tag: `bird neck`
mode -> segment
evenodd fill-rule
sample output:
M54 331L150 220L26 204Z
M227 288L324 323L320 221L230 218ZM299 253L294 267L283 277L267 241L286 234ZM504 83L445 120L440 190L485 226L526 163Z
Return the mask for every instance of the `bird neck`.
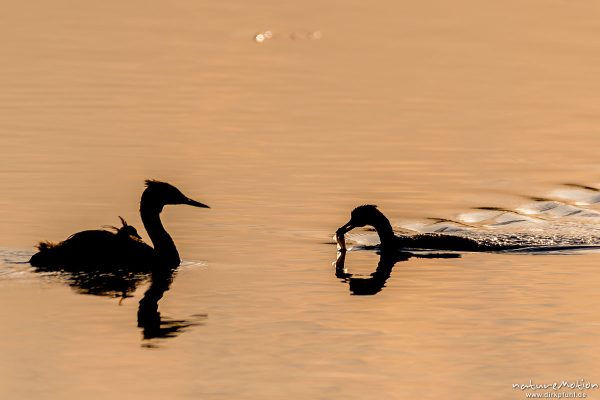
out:
M160 212L162 211L162 207L145 204L142 198L140 209L141 218L144 226L153 244L156 255L157 254L159 263L168 267L175 267L179 265L180 259L178 252L173 240L164 228L160 219Z
M377 232L379 236L381 244L381 247L392 247L395 242L395 237L392 226L388 219L382 214L378 214L372 222L371 225Z

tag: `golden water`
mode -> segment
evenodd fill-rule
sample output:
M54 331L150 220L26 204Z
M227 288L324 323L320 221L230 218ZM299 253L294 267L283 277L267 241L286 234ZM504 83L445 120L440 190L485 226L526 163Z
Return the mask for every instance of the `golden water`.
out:
M525 398L511 384L583 379L600 384L599 254L533 256L470 253L458 259L414 259L397 264L383 291L374 296L350 296L349 287L334 276L335 247L330 238L356 204L375 203L397 224L431 217L450 218L479 206L517 207L527 201L523 196L547 196L564 183L598 184L600 131L600 8L594 1L453 1L398 2L390 1L216 2L106 1L95 4L61 0L45 3L7 2L0 18L0 208L2 261L0 272L0 398L13 399L198 399L262 399ZM119 214L142 231L138 213L139 196L148 177L172 182L190 197L211 205L211 210L169 207L162 216L186 262L159 304L162 315L195 323L172 338L144 340L136 322L137 305L147 285L140 285L133 298L122 299L79 294L59 276L35 274L24 264L39 239L61 240L76 231L117 223ZM379 259L373 252L349 252L346 266L368 275ZM254 36L269 29L274 37L257 44ZM591 398L600 397L598 389L586 392Z

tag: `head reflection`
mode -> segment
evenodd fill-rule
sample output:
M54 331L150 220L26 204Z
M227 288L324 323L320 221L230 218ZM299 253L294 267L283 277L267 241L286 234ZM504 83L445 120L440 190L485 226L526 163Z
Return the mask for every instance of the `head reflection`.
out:
M396 263L409 260L411 258L459 258L461 254L451 253L435 253L417 254L408 252L388 251L382 251L378 253L380 257L375 271L367 277L364 276L358 277L348 271L346 267L346 250L343 249L337 252L337 258L335 262L335 275L343 282L348 284L351 295L356 295L363 296L374 295L382 291L391 275L393 269Z
M169 289L173 280L174 270L157 270L152 273L151 278L151 283L140 301L137 316L138 327L142 329L143 339L147 341L151 339L171 338L176 336L187 328L196 325L202 325L201 319L207 318L205 314L195 315L195 320L174 319L162 317L158 309L158 302ZM144 344L145 347L156 347L149 342Z

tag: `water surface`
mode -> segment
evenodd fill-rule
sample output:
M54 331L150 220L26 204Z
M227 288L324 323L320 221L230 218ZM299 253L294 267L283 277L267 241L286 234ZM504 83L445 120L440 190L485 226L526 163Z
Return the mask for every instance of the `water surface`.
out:
M377 203L399 229L436 230L434 218L470 224L487 232L506 217L480 214L492 206L548 220L556 233L578 237L596 232L599 220L531 207L535 196L598 212L592 191L572 192L568 182L599 188L597 159L600 93L600 11L592 1L424 2L240 2L105 2L93 5L58 0L49 4L6 3L0 27L0 142L4 153L0 160L0 320L0 397L29 399L132 398L156 399L395 398L525 398L511 384L583 379L600 384L598 349L600 256L593 252L547 255L466 254L456 259L410 259L395 265L382 290L374 296L352 296L348 284L335 277L336 251L330 237L357 204ZM38 240L61 240L79 230L117 224L121 214L144 235L138 213L139 197L147 177L172 182L188 196L211 205L210 211L171 206L162 216L185 261L159 304L160 317L187 322L172 337L145 339L137 319L138 304L151 283L143 276L128 297L84 294L69 276L35 273L24 263ZM372 250L348 253L345 267L368 277L380 259ZM256 34L271 30L273 38L257 44Z

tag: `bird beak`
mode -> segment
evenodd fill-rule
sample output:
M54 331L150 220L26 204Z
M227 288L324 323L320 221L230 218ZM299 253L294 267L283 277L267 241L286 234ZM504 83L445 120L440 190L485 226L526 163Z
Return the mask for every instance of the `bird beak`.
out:
M197 207L204 208L210 208L209 206L191 199L188 198L185 204Z
M336 231L336 235L338 236L343 235L349 231L355 228L355 227L350 221Z

